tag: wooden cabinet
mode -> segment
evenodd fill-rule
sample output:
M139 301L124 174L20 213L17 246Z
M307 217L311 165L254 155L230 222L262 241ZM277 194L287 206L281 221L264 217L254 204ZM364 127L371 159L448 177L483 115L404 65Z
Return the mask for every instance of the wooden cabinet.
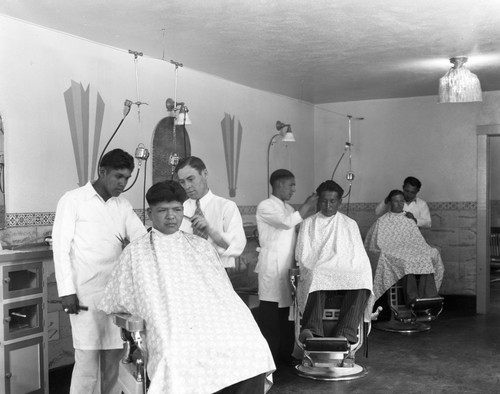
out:
M0 393L11 394L39 394L48 393L48 357L47 334L45 327L47 298L44 274L44 259L37 257L41 253L29 252L20 253L4 254L0 256L1 309L0 340Z

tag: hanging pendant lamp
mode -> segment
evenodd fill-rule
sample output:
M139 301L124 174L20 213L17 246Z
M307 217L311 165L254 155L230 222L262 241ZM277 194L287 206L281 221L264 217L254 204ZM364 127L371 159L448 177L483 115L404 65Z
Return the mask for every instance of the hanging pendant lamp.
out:
M464 65L469 58L461 56L463 57L453 57L449 59L453 66L439 81L439 103L455 103L478 102L482 101L482 94L480 82L477 76L467 69Z

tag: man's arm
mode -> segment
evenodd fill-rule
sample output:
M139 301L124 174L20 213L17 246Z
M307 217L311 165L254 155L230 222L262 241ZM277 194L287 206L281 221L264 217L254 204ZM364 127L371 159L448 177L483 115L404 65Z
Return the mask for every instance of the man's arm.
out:
M384 200L377 205L377 206L375 210L375 213L377 217L381 216L389 211L389 204Z
M223 232L219 234L223 241L223 244L228 244L225 248L226 250L222 255L226 257L237 257L241 255L246 245L246 236L244 231L242 218L237 205L231 201L230 201L224 205L223 216ZM225 247L219 244L218 245L224 248Z
M60 199L57 208L52 232L54 265L58 291L58 295L62 298L62 308L69 313L78 313L79 307L79 301L76 292L76 287L73 281L73 275L72 264L70 258L71 246L75 232L77 212L77 206L76 201L72 200L67 194Z
M130 242L147 233L147 231L144 225L138 216L133 210L132 206L127 200L127 207L125 213L125 224L127 236Z
M432 223L430 211L427 204L424 200L419 200L418 208L419 208L417 217L416 218L418 227L423 228L431 228Z
M297 211L292 213L282 210L278 210L274 204L268 200L265 200L258 205L256 215L268 224L276 228L289 229L295 226L316 212L318 197L314 192L306 200Z
M292 228L303 220L299 212L300 211L290 212L286 212L281 209L278 210L274 204L267 200L265 200L258 205L256 215L259 218L264 222L273 227L280 229L288 229Z

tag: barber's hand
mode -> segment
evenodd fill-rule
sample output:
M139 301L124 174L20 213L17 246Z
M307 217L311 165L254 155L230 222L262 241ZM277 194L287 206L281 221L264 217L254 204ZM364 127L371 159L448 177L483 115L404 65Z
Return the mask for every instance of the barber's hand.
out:
M302 218L305 219L310 216L317 212L318 195L316 193L312 193L306 200L299 209L299 212Z
M411 219L415 221L416 224L417 222L417 220L411 212L405 212L405 215L406 217Z
M78 313L80 309L79 300L76 294L70 294L72 295L63 296L62 299L62 307L64 311L65 312L69 314L78 314Z
M205 217L198 215L194 215L191 219L192 227L197 229L199 231L209 232L210 227Z

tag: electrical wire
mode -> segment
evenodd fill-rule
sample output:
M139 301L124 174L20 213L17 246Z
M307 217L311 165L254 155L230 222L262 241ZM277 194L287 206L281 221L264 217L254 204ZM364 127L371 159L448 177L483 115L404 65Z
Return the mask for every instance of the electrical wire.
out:
M142 203L143 211L143 223L145 226L146 216L146 210L145 205L146 197L145 199L146 193L146 179L147 179L146 175L147 171L146 172L147 165L147 161L148 159L146 157L144 167L144 172L143 191L143 199Z
M111 141L114 137L118 131L124 120L126 116L126 114L121 120L118 125L114 132L108 141L101 153L98 163L98 169L101 165L101 161L105 151L106 151L106 149L109 145Z
M124 189L124 191L122 192L126 192L132 188L135 184L138 178L140 171L141 166L139 163L136 175L133 182L128 188ZM140 159L138 160L143 160L141 159Z
M345 149L344 151L336 165L332 174L331 179L332 180L333 180L335 173L339 165L345 154Z

